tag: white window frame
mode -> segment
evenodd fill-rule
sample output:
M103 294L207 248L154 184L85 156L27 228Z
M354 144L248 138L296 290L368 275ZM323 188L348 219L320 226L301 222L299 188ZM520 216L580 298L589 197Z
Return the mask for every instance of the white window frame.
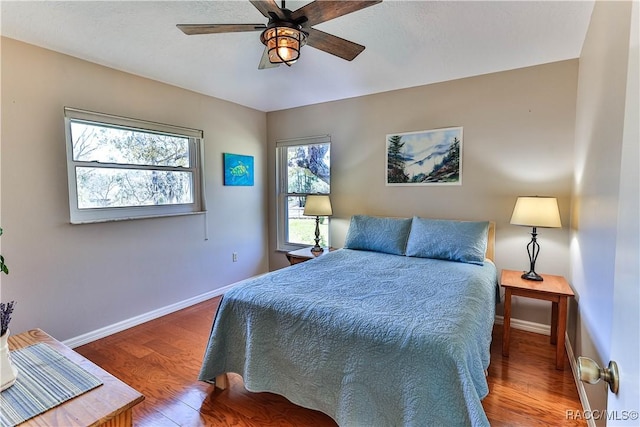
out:
M66 143L70 220L71 224L78 224L148 218L205 213L204 189L203 180L204 174L202 162L203 154L203 132L199 130L129 118L65 107L64 112ZM71 122L82 122L102 126L144 131L189 138L190 166L186 168L153 167L153 169L175 170L191 172L193 177L193 203L126 207L105 207L85 209L79 209L78 204L76 174L76 168L86 166L94 167L106 165L111 168L130 169L144 169L144 166L113 164L100 164L96 162L77 161L73 159L73 147L71 129Z
M277 251L290 251L314 245L313 241L309 244L303 244L293 243L288 241L288 197L295 196L305 196L318 193L288 193L287 158L287 149L292 146L299 146L325 144L331 144L331 139L330 135L322 135L308 137L282 140L276 141L276 185L277 247ZM330 229L330 216L327 218ZM322 193L330 196L330 193ZM330 232L328 237L328 241L330 238ZM330 245L330 241L326 242Z

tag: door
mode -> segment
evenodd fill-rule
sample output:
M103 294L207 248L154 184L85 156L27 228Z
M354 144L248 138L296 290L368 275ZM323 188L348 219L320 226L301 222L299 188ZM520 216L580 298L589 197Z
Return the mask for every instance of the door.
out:
M640 426L638 415L640 409L640 294L639 290L640 270L640 253L639 249L640 233L640 212L639 208L640 178L639 171L640 165L639 98L639 42L638 19L640 12L638 2L633 2L632 10L627 81L627 94L623 135L620 191L618 213L618 225L616 245L616 258L614 282L614 300L610 360L617 362L620 376L619 391L617 396L609 391L607 409L607 426Z

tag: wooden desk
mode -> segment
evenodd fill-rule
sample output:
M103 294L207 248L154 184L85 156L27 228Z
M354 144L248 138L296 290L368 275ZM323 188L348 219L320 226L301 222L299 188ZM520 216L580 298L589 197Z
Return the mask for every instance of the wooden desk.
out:
M556 345L556 369L564 370L565 339L568 297L575 295L564 277L551 275L541 274L543 281L534 281L521 279L522 271L503 270L501 274L500 285L505 288L503 342L502 353L505 358L509 356L510 325L511 309L511 299L512 295L550 301L552 302L551 336L550 343Z
M102 369L39 329L35 329L24 333L9 337L9 348L13 350L42 342L46 343L66 357L100 379L104 384L49 410L27 421L19 426L94 426L117 427L132 426L132 407L144 400L144 396L137 391Z

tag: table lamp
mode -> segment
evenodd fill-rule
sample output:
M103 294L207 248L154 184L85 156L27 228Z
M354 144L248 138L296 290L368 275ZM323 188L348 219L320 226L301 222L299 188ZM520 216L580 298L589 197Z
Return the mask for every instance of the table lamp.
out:
M315 239L315 245L311 250L312 253L319 253L323 252L323 248L319 244L320 237L319 222L319 216L328 216L332 215L332 209L329 196L327 195L308 195L306 198L305 207L303 215L308 216L316 216Z
M535 272L535 265L540 249L536 239L538 227L547 228L561 228L561 223L557 201L556 197L545 197L534 196L530 197L518 197L513 212L510 223L515 225L532 227L531 240L527 246L530 264L530 270L521 276L525 280L543 281L543 278Z

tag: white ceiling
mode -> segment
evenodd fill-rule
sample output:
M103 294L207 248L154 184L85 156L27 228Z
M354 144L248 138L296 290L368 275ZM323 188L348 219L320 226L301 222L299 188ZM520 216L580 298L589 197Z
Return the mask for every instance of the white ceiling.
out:
M352 63L307 46L302 47L300 60L294 65L262 70L256 69L263 51L258 32L187 36L174 26L179 23L266 23L266 18L246 0L220 1L1 1L1 35L110 67L265 111L272 111L541 64L579 57L594 4L590 1L416 1L389 0L314 27L367 47ZM286 1L287 8L294 11L309 1Z

